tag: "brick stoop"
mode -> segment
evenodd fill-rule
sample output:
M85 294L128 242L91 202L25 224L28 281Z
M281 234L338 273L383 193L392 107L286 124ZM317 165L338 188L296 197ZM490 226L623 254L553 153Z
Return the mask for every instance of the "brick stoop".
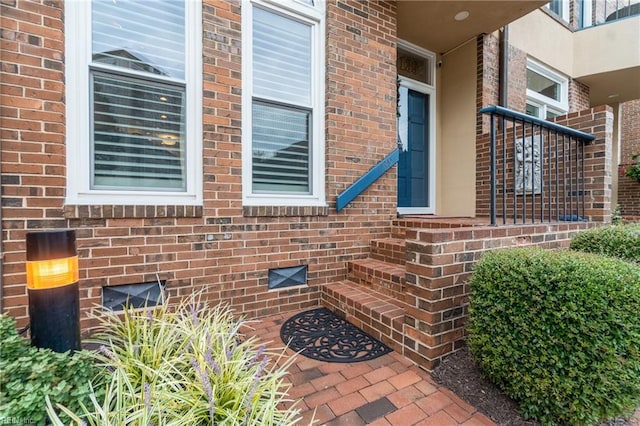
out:
M351 281L346 280L324 286L321 295L323 305L346 320L392 348L396 352L403 353L403 341L404 337L403 328L406 305L402 302L372 289Z
M347 263L348 279L362 286L367 289L371 289L377 292L404 302L406 290L405 287L405 266L386 262L369 258L350 261Z
M567 247L573 235L581 230L595 227L595 223L576 222L572 223L524 224L494 227L487 226L484 218L428 218L410 217L393 221L392 238L372 240L369 258L348 261L346 280L323 286L321 292L322 304L429 371L436 367L445 356L461 348L465 342L465 325L468 316L469 294L468 280L475 264L484 253L500 248L531 246L550 248Z
M384 239L371 240L371 249L370 258L379 260L390 263L394 263L400 265L404 265L406 262L406 249L405 251L406 241L404 238L388 238Z

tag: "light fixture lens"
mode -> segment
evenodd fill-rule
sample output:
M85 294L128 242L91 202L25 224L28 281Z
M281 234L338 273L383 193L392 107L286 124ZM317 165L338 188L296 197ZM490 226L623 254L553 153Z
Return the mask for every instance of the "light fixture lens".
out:
M78 258L76 250L75 232L71 230L59 230L61 231L37 232L29 232L26 236L26 267L27 289L44 289L65 286L79 281Z
M464 10L459 12L454 16L454 19L457 21L461 21L465 20L469 17L470 13L468 11Z
M78 257L74 256L68 258L34 261L27 261L26 265L27 279L27 288L32 289L43 289L59 287L74 283L79 280L78 263Z

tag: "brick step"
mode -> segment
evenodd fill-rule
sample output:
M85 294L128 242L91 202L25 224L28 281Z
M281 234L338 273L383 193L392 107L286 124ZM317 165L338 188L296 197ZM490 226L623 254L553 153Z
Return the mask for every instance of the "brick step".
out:
M480 217L475 218L465 217L455 217L451 218L428 215L422 216L406 216L393 220L392 237L406 239L406 229L434 229L457 228L462 228L482 226L487 226L491 223L488 218Z
M386 295L348 280L322 286L321 303L336 314L390 347L397 352L402 353L403 335L403 328L406 305L401 302Z
M405 258L405 246L406 240L399 238L387 238L383 239L379 239L371 240L370 244L371 250L370 257L374 259L390 263L394 263L400 265L404 265L406 261Z
M363 286L403 302L405 301L405 275L406 273L404 265L400 265L376 259L368 258L353 260L347 262L347 278L352 281Z

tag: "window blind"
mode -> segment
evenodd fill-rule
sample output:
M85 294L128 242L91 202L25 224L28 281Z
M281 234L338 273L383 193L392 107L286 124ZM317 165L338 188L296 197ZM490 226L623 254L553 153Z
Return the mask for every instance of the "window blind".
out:
M168 0L150 1L122 0L95 0L91 3L92 29L92 66L90 70L92 81L92 189L155 190L186 191L185 167L185 37L185 5L183 1ZM143 78L129 70L147 73L149 77ZM121 69L117 74L111 67ZM106 69L102 64L111 65ZM156 76L170 77L160 79Z
M164 189L183 190L186 186L184 168L185 159L184 88L150 83L102 73L93 73L93 189L123 188L134 189Z
M280 106L254 102L252 110L253 124L253 192L285 192L308 193L310 189L309 177L310 173L309 166L310 162L309 143L310 111L300 111Z
M253 25L253 93L252 116L252 188L254 193L310 193L311 160L310 155L310 137L312 94L312 74L311 67L312 39L311 26L307 24L254 6Z
M253 42L253 93L254 97L269 99L285 103L309 107L311 106L311 26L261 9L256 7L254 11Z
M92 5L92 45L93 61L180 79L184 79L185 25L185 13L184 2L171 0L151 1L111 0L93 0Z

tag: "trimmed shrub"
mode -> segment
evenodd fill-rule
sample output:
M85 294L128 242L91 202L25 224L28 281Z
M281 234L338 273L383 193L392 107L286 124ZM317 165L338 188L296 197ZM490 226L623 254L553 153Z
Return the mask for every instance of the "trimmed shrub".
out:
M125 309L123 313L103 312L100 316L102 330L92 341L101 348L96 355L107 383L105 399L93 398L91 407L84 407L82 412L74 412L61 405L48 404L48 412L55 426L64 426L58 417L58 412L64 412L78 424L97 426L196 425L293 425L298 419L299 410L285 397L289 386L285 384L284 377L293 358L279 363L281 353L274 353L257 344L257 338L244 338L240 331L245 322L234 319L230 308L221 306L211 309L200 303L197 295L183 300L177 307L164 306L146 309Z
M605 255L620 258L629 261L640 263L640 224L631 224L627 225L614 225L596 228L578 233L571 241L570 248L574 250Z
M536 419L544 424L573 425L592 424L602 419L628 414L640 401L640 267L617 259L578 252L525 248L487 253L477 265L471 279L470 314L467 330L470 350L484 374L519 404L525 419Z
M30 346L29 342L17 334L14 318L7 315L0 315L0 420L22 423L44 424L47 418L45 397L55 402L66 405L75 410L79 410L82 403L90 403L91 388L90 381L96 377L99 369L87 351L79 351L71 356L67 353L57 353L47 349L40 349Z

